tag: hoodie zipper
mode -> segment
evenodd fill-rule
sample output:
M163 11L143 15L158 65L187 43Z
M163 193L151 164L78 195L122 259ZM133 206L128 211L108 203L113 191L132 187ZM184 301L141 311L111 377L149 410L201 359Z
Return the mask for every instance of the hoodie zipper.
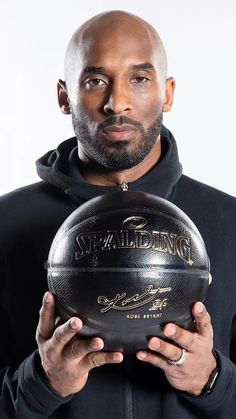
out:
M120 186L120 189L125 192L126 191L128 191L129 187L127 183L123 182Z

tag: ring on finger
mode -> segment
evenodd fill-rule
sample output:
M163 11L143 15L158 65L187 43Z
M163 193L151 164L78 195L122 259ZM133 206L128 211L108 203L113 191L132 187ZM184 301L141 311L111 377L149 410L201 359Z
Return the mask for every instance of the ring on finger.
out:
M182 365L185 361L186 359L187 353L186 349L182 348L181 351L181 355L179 359L175 360L167 359L167 362L172 365L178 366Z

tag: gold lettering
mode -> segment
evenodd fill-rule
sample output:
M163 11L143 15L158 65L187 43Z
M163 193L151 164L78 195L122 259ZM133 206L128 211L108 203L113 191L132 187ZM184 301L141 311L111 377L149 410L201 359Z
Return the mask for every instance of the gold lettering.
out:
M177 254L176 253L176 239L177 235L175 234L161 233L162 239L162 245L163 251L173 255Z
M144 292L140 294L136 293L130 297L127 297L127 293L123 292L122 294L117 293L114 298L109 299L105 296L99 296L97 299L98 304L104 305L106 307L101 309L101 313L105 313L111 310L111 309L119 311L125 311L135 309L142 306L147 304L155 300L150 310L154 310L161 309L167 305L167 299L161 300L157 300L156 298L159 294L171 291L171 287L161 288L162 287L154 288L153 284L146 287ZM158 307L154 306L155 302L158 303Z
M143 319L150 319L161 318L162 316L162 312L158 313L152 314L147 313L149 314L144 314L143 317Z
M152 235L150 232L146 231L136 231L136 248L144 249L145 248L151 248L152 246Z
M75 254L75 259L78 259L86 254L89 254L93 252L96 252L99 247L101 247L106 237L104 232L91 232L89 233L80 233L76 238L77 244L79 245L79 249Z
M141 318L140 314L129 314L125 317L128 319L140 319Z
M158 299L154 301L152 307L148 309L151 311L154 310L163 310L161 309L167 306L168 299L166 298L162 300L160 299Z
M194 264L193 263L193 261L191 259L191 248L190 239L184 236L179 236L177 239L177 253L179 257L185 261L190 265Z
M121 230L121 236L122 238L121 243L122 243L121 247L128 248L134 248L135 246L134 242L130 240L130 235L128 230Z
M161 247L160 232L156 231L154 231L152 232L153 238L153 249L159 251L161 251Z
M121 244L119 236L117 231L109 231L108 229L107 233L108 233L103 245L102 250L111 249L111 248L115 249L117 248L121 248Z
M86 255L100 251L108 251L114 249L152 249L158 252L163 252L172 255L176 255L190 265L194 263L191 259L191 245L190 238L183 235L178 235L174 233L170 233L158 231L153 231L141 230L143 220L142 217L132 217L126 220L128 225L132 226L132 223L137 221L139 229L130 229L116 230L98 231L78 234L76 240L78 247L77 251L75 253L75 258L76 260Z

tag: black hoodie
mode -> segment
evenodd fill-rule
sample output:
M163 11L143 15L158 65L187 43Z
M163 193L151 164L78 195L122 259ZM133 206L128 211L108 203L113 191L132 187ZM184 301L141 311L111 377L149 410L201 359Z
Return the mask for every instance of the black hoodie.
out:
M55 151L51 151L37 161L38 174L44 180L3 196L0 200L0 326L1 333L0 362L2 370L0 374L1 393L0 404L0 419L42 419L46 418L77 419L208 419L236 419L236 371L234 363L236 359L236 282L235 278L236 266L236 225L235 221L236 207L236 200L232 197L183 175L174 138L168 130L163 127L161 136L162 146L161 160L150 172L138 180L128 185L130 190L143 191L158 195L171 201L185 211L197 226L203 236L210 259L213 281L209 288L205 304L211 316L214 330L214 348L217 353L220 371L215 387L209 395L194 397L176 390L169 385L163 372L157 368L139 361L133 356L126 356L122 364L102 366L91 371L86 385L80 393L63 399L49 386L42 373L34 336L38 320L38 312L43 294L47 289L45 264L52 240L58 228L69 214L82 203L95 196L121 189L120 185L113 187L104 187L87 184L78 170L77 142L75 138L63 142Z

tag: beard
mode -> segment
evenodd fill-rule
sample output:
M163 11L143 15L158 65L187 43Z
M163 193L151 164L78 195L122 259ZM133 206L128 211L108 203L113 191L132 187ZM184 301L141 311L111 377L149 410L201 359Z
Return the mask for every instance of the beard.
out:
M88 123L86 123L86 118L78 118L74 111L72 109L72 123L75 134L78 141L82 146L86 155L104 168L114 171L128 169L135 166L141 162L150 152L160 134L162 125L163 113L160 113L152 125L151 124L146 131L140 123L125 116L113 116L109 117L98 125L95 132L92 133ZM138 140L133 145L128 141L105 141L102 137L102 130L110 125L120 125L125 124L135 126L140 135Z

